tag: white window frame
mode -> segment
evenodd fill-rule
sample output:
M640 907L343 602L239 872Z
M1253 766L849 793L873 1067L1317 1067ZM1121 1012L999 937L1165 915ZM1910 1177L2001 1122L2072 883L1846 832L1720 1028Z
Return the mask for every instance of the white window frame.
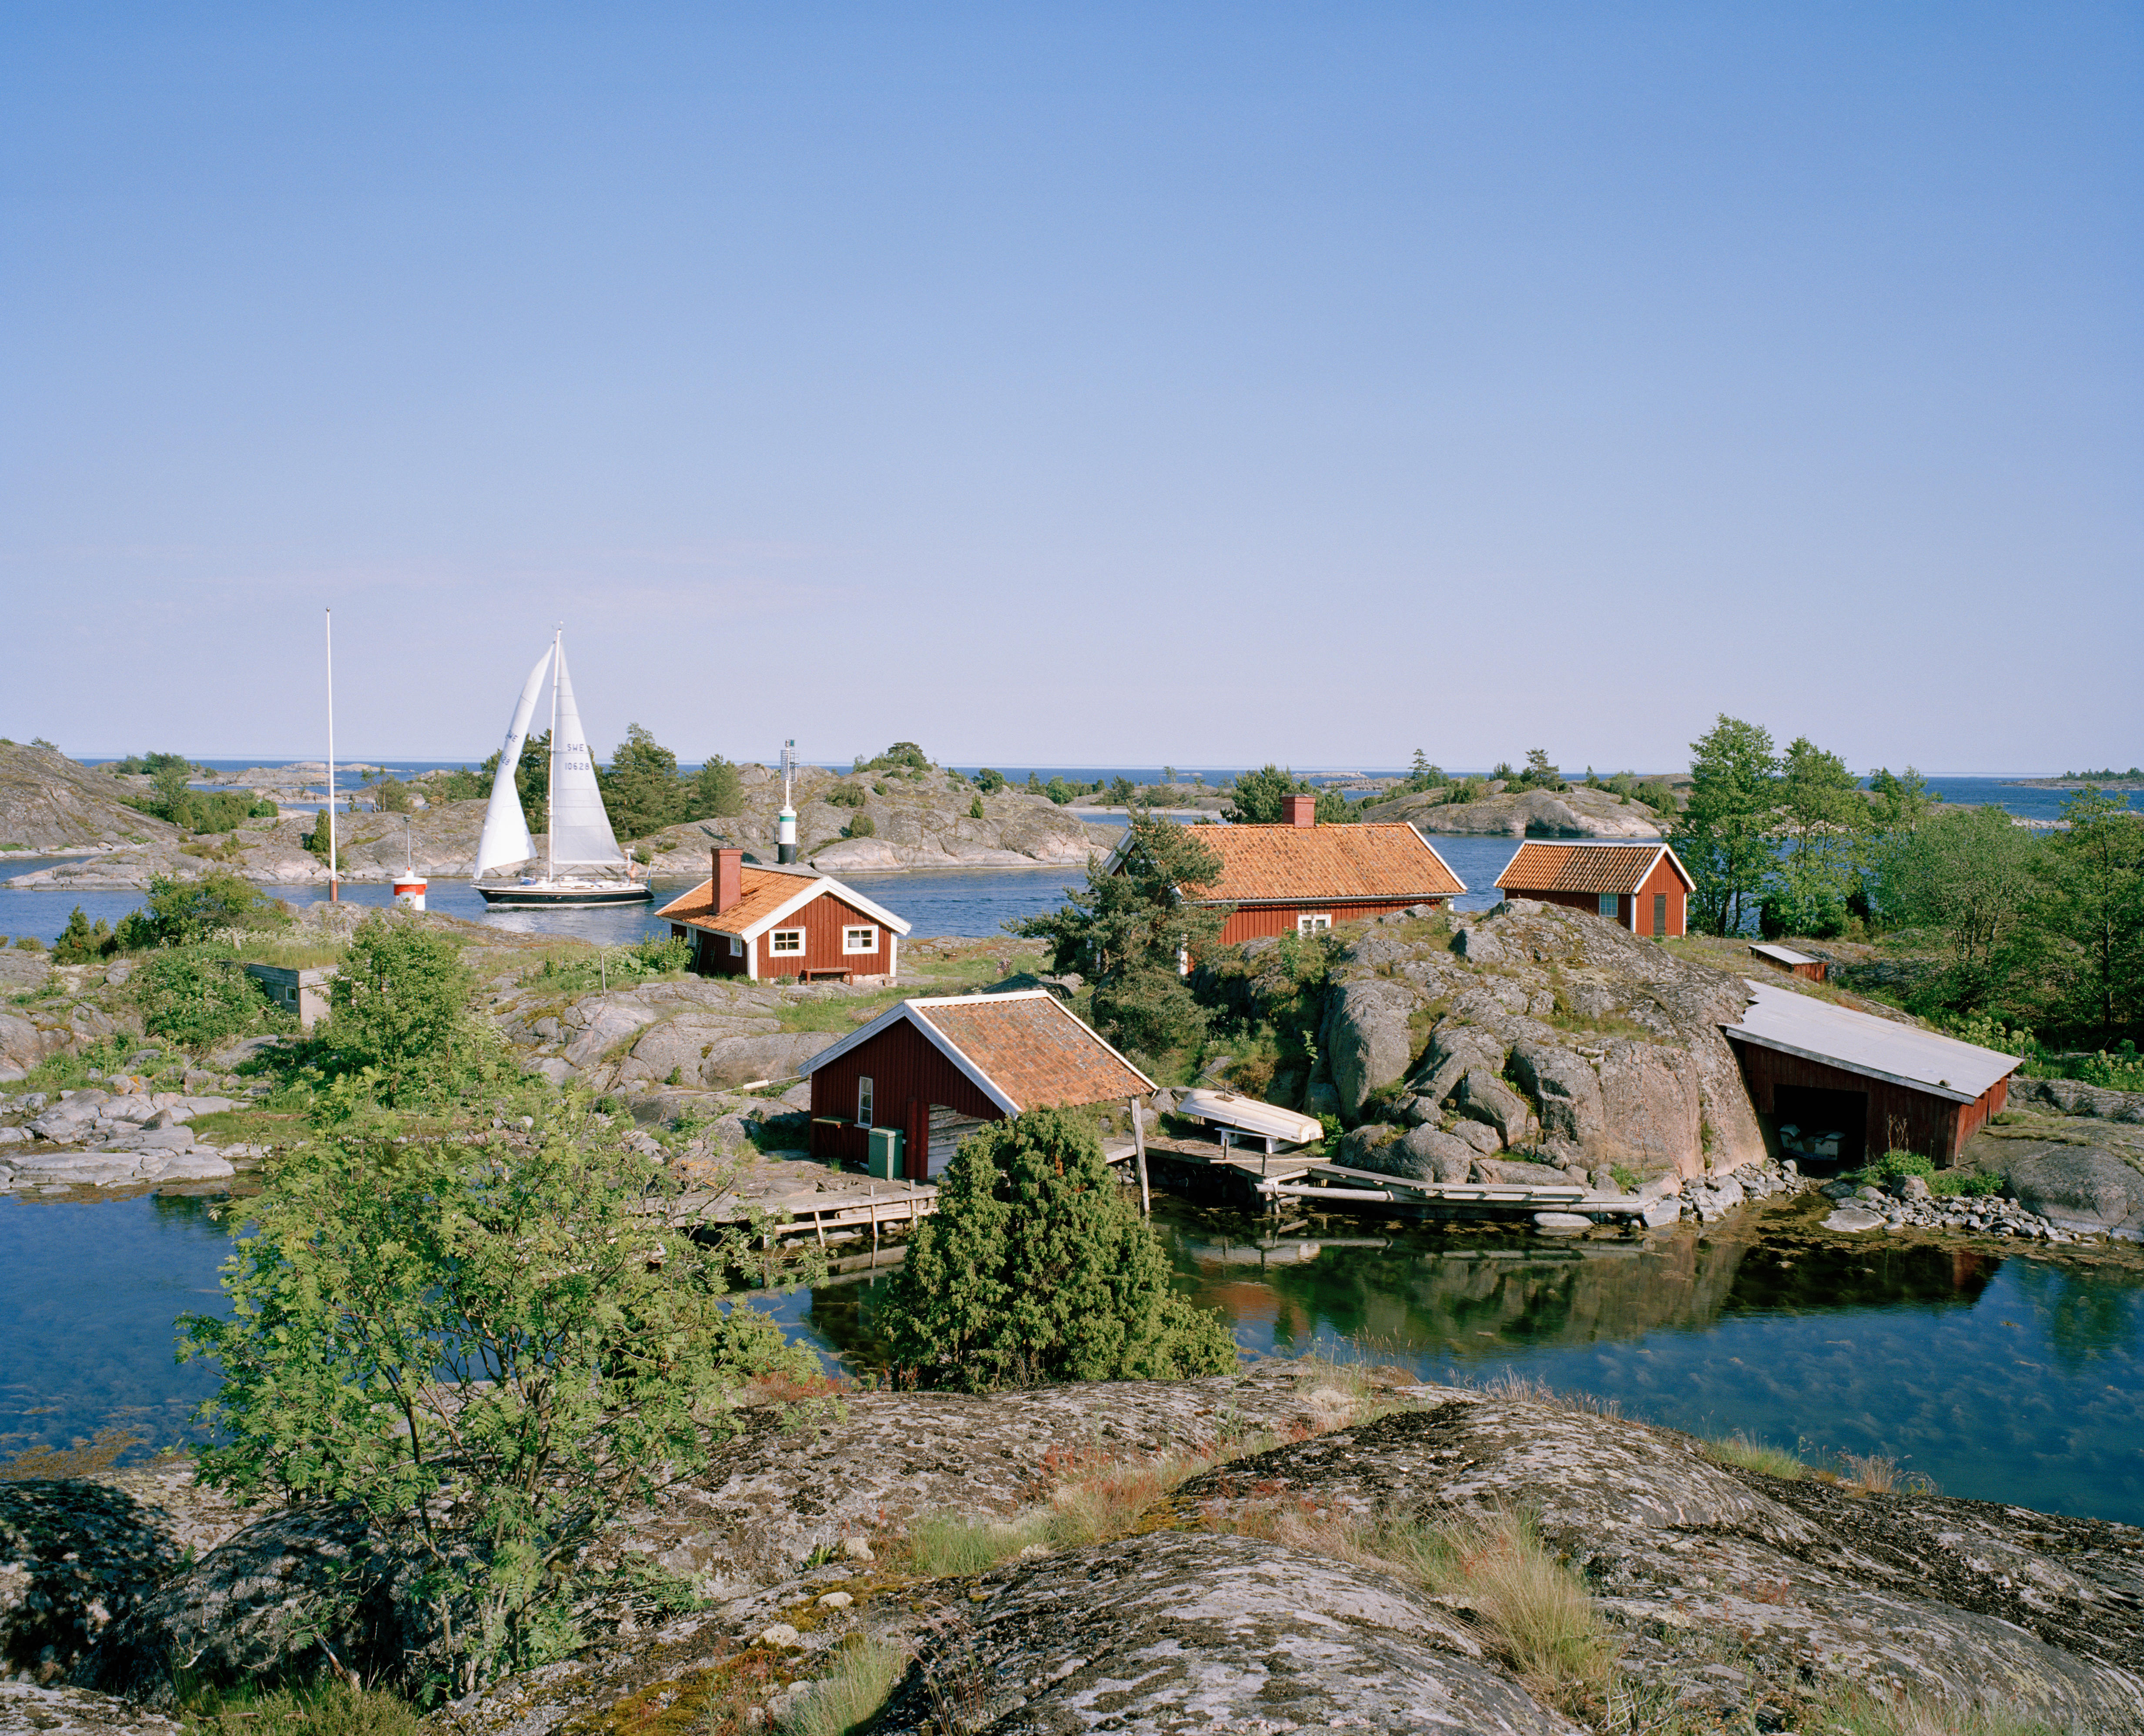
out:
M1328 912L1307 912L1298 914L1296 926L1298 934L1313 934L1328 931L1332 928L1332 917Z
M803 927L773 929L768 934L768 951L770 957L801 957L806 952L806 931ZM793 941L793 945L784 945L785 941Z
M842 950L845 955L876 955L880 950L879 929L874 925L844 926ZM865 937L867 944L857 945L855 940L860 935Z
M728 955L732 957L742 957L746 951L745 943L738 936L727 936Z
M1612 920L1620 920L1620 894L1603 892L1598 895L1598 915Z
M857 1079L857 1102L856 1122L860 1128L869 1128L874 1125L874 1081L871 1076L862 1075Z

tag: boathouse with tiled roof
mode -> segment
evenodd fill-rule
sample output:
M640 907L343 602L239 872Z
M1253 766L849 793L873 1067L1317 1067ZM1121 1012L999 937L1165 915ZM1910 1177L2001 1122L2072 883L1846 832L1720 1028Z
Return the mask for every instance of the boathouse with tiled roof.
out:
M1225 946L1260 935L1321 931L1336 925L1424 905L1439 908L1467 890L1432 845L1407 822L1317 824L1313 796L1292 795L1283 800L1286 818L1281 824L1200 826L1197 839L1220 860L1222 871L1213 883L1178 889L1188 903L1228 908L1230 912L1218 940Z
M1035 1108L1117 1104L1152 1093L1155 1084L1046 990L906 999L804 1064L811 1083L812 1151L822 1157L861 1162L870 1128L892 1127L901 1131L907 1179L936 1179L964 1139L983 1124Z
M1671 849L1663 843L1528 841L1522 844L1494 883L1505 895L1587 910L1639 935L1665 939L1685 935L1687 897L1695 883Z
M692 943L692 968L702 975L870 983L891 982L898 970L898 940L910 931L910 923L830 876L808 868L747 863L741 849L714 850L711 877L655 914L670 925L671 935Z

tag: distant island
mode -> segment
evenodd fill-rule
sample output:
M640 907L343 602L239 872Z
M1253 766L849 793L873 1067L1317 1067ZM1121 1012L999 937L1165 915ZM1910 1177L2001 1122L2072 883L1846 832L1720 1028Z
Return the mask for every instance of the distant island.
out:
M2009 786L2047 788L2082 788L2088 786L2127 791L2144 789L2144 769L2133 766L2126 771L2107 769L2093 771L2066 771L2058 777L2009 779L2003 781Z

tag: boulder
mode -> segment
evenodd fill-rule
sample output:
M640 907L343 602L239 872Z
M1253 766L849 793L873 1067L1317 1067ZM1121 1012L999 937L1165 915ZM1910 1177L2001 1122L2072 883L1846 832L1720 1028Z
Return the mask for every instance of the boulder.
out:
M2108 1234L2129 1240L2144 1240L2144 1173L2114 1150L2066 1143L2003 1141L2001 1152L2008 1190L2027 1208L2062 1229L2075 1233Z
M985 1575L975 1589L972 1618L926 1630L916 1662L871 1729L890 1736L945 1730L944 1682L975 1682L978 1704L963 1709L960 1728L977 1730L1466 1730L1516 1736L1576 1736L1576 1728L1492 1667L1462 1619L1394 1574L1258 1538L1163 1531L1082 1549Z
M742 1085L762 1079L779 1079L794 1076L805 1062L841 1039L836 1034L818 1031L729 1039L716 1045L700 1066L700 1082L710 1089Z
M648 1008L633 1000L612 997L580 1004L572 1010L578 1015L573 1034L564 1049L564 1057L575 1069L585 1070L603 1059L608 1052L658 1016Z
M1326 1049L1343 1118L1357 1117L1371 1093L1402 1079L1412 1054L1412 1037L1409 1021L1418 1004L1415 992L1402 985L1372 977L1345 985L1328 1009L1326 1023Z
M1486 1123L1495 1129L1506 1146L1524 1143L1531 1138L1536 1128L1536 1118L1527 1104L1499 1079L1478 1068L1466 1074L1453 1099L1462 1117Z
M1527 1040L1513 1045L1509 1063L1511 1074L1537 1104L1542 1135L1552 1151L1583 1149L1602 1138L1606 1127L1599 1076L1591 1063L1566 1049Z
M125 1614L156 1581L178 1565L179 1553L156 1515L124 1491L87 1481L29 1480L0 1483L0 1669L49 1682L77 1669L112 1618Z
M1483 1183L1516 1186L1563 1188L1571 1185L1571 1178L1561 1169L1550 1165L1511 1160L1476 1158L1472 1163L1473 1179Z
M1442 1182L1465 1181L1473 1157L1471 1149L1432 1126L1416 1126L1397 1138L1382 1138L1352 1147L1353 1157L1340 1159L1350 1166L1406 1178ZM1382 1127L1380 1131L1388 1134L1397 1130ZM1370 1133L1367 1128L1356 1130L1358 1134Z
M1859 1205L1844 1205L1833 1211L1821 1222L1823 1229L1840 1233L1860 1233L1885 1228L1887 1221L1881 1214Z
M1503 1143L1496 1128L1483 1122L1462 1118L1455 1122L1448 1130L1452 1136L1462 1142L1480 1155L1494 1156L1504 1150Z
M1492 965L1502 962L1506 954L1502 943L1488 927L1476 925L1461 926L1453 939L1452 951L1474 965Z
M68 1686L47 1687L21 1680L0 1680L0 1732L36 1732L37 1736L182 1736L181 1723L112 1696Z
M1388 1173L1397 1173L1377 1160L1378 1152L1400 1140L1401 1129L1387 1123L1367 1123L1352 1129L1340 1140L1334 1161L1345 1167L1377 1169Z

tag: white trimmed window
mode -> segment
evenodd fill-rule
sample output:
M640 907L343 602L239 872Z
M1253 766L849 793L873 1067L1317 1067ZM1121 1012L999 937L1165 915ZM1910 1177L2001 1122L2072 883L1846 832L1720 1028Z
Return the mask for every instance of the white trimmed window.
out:
M1613 920L1620 916L1620 895L1613 893L1601 893L1598 900L1598 913L1604 917Z
M876 954L879 950L878 930L875 925L846 926L843 932L843 951L845 955L863 955Z
M802 928L771 930L769 936L769 952L773 955L802 955L806 950L806 930Z
M742 940L735 936L730 936L727 938L729 955L732 957L742 957L745 952L745 945Z
M1297 920L1298 933L1310 934L1328 930L1332 925L1332 919L1329 913L1306 913L1299 915Z
M872 1079L868 1076L860 1076L857 1082L857 1103L856 1121L857 1126L868 1128L874 1125L873 1114L874 1086Z

